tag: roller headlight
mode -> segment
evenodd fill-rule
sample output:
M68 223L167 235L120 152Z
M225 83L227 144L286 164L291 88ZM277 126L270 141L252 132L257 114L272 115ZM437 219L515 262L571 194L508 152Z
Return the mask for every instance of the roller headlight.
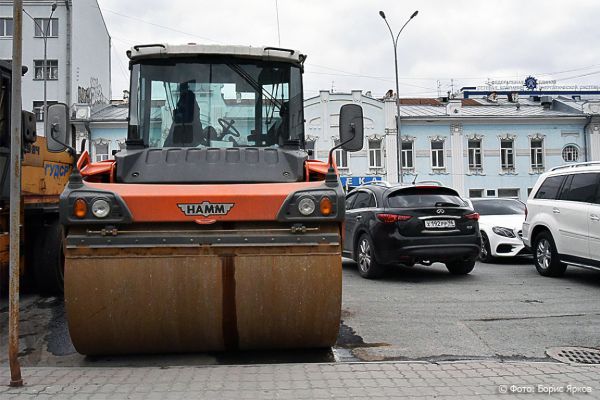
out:
M304 198L299 201L298 205L298 209L301 214L305 216L311 215L315 211L316 205L314 200L310 198Z
M496 226L492 228L492 231L498 235L505 237L511 238L515 238L516 236L513 230L509 228Z
M92 213L95 217L99 218L103 218L107 217L110 213L111 208L109 202L103 199L98 199L93 202L92 207Z

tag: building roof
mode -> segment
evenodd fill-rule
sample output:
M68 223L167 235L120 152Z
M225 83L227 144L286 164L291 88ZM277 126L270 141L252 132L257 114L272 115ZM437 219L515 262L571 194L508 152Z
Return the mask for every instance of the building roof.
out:
M509 106L498 105L492 106L464 106L456 108L457 112L451 111L450 113L447 106L404 106L400 108L400 113L403 118L411 119L445 117L470 118L541 118L564 117L583 117L582 113L575 110L569 111L565 109L558 110L545 108L540 105L520 105L518 108L515 103Z
M110 104L108 105L97 105L92 107L92 112L91 121L97 122L106 121L123 121L127 119L129 110L129 104Z

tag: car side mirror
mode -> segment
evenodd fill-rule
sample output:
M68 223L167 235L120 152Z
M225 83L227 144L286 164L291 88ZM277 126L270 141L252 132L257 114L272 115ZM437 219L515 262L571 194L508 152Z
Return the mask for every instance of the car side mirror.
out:
M47 149L51 152L61 152L68 148L67 139L69 122L67 105L62 103L57 103L47 107L45 119L45 133L47 140Z
M341 148L346 151L353 152L360 151L363 147L364 134L363 121L363 112L362 107L354 104L346 104L341 107L339 121L339 129Z

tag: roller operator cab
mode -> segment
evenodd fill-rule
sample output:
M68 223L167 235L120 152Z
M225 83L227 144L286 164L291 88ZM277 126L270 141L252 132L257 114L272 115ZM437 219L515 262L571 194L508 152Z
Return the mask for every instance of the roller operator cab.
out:
M70 334L77 351L87 354L145 353L280 348L329 347L337 338L341 305L341 232L344 215L344 195L334 164L309 159L305 148L302 86L303 54L288 49L221 46L155 44L136 46L129 51L131 78L129 125L126 146L111 160L92 164L85 152L78 163L81 176L75 172L61 197L61 220L66 229L65 293ZM362 109L354 104L340 109L340 147L349 152L362 149ZM62 150L67 125L65 108L58 105L50 111L51 149Z

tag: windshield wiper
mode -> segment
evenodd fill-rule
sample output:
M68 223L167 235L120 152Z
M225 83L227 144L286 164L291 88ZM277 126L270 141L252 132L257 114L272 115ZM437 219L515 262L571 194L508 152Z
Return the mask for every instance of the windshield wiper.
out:
M258 92L260 92L271 101L281 109L283 105L283 102L281 102L275 97L261 86L258 81L257 81L237 64L227 64L228 68L229 67L240 76Z

